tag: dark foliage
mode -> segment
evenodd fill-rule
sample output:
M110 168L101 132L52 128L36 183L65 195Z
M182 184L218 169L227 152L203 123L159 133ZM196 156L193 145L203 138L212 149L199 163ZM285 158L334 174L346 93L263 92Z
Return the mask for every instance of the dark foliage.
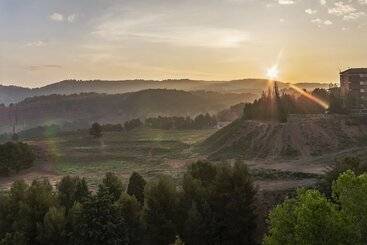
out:
M100 189L97 195L91 197L83 206L78 222L74 231L74 238L80 245L94 244L92 245L107 244L113 245L116 244L128 244L127 226L124 219L121 214L118 206L114 202L114 197L105 189Z
M130 131L132 130L143 126L143 124L140 119L133 119L124 123L124 128L126 131Z
M102 137L102 128L100 124L98 123L93 123L89 131L89 134L96 138L98 138Z
M197 162L190 167L184 178L183 192L181 208L188 211L181 222L181 236L185 244L256 244L255 239L256 226L255 203L255 190L247 168L243 163L238 162L231 166L226 164L215 166L206 162Z
M95 194L90 193L85 180L78 177L65 176L58 184L55 191L47 180L35 181L30 185L22 181L15 182L9 191L5 191L0 194L0 244L53 244L57 245L68 244L115 244L153 244L166 245L174 243L179 235L184 244L253 244L254 240L255 218L253 211L253 201L255 193L245 165L237 162L234 166L226 165L216 165L206 162L198 162L190 167L185 176L183 190L178 189L172 179L168 177L162 177L155 181L148 183L144 193L145 180L138 174L134 172L130 179L128 194L123 192L121 180L111 173L107 173Z
M145 121L145 126L150 128L159 129L163 129L167 130L172 129L206 129L215 127L217 125L217 121L215 116L211 116L211 115L207 113L205 114L201 114L192 119L193 118L187 117L161 117L161 116L154 118L147 118Z
M137 172L133 172L129 179L128 187L126 192L131 196L135 197L138 202L143 206L144 204L144 190L146 183L146 182L142 176L138 173Z
M13 142L10 142L0 145L0 175L8 175L19 172L20 170L25 169L31 167L35 159L35 155L32 150L30 146L24 143L19 142L15 143Z

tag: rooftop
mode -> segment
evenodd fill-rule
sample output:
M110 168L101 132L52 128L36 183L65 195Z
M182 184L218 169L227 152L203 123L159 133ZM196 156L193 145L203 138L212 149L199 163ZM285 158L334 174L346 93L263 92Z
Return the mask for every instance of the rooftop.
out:
M344 71L340 72L340 74L367 74L367 68L351 68L349 69L348 69Z

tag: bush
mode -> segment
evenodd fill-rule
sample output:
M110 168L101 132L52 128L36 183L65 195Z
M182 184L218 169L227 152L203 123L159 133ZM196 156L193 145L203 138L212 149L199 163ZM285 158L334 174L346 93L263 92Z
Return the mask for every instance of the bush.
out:
M0 171L1 175L9 175L13 173L17 173L21 170L31 167L35 159L35 155L29 145L21 142L16 143L12 142L9 142L4 144L0 145Z

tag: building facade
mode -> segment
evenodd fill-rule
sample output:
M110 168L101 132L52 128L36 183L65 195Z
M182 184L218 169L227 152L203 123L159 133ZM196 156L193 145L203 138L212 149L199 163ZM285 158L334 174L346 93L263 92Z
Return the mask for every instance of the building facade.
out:
M350 99L352 107L358 109L367 109L367 68L351 68L340 73L340 77L341 93L343 97Z

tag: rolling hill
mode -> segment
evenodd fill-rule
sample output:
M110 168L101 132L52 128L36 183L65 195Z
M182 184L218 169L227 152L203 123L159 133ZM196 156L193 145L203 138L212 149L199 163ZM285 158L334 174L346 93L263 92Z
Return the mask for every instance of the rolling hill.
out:
M0 106L0 132L9 132L16 123L16 129L21 130L41 125L49 124L73 124L83 126L88 126L91 122L112 123L122 123L127 120L139 117L139 118L152 117L159 115L174 116L190 116L208 112L213 113L217 112L237 103L252 100L256 96L252 94L226 93L195 91L188 92L186 91L159 89L152 89L122 94L107 94L87 93L68 95L51 95L28 98L18 103L11 106Z
M242 93L252 93L259 94L265 89L268 83L267 79L246 79L227 81L204 81L183 79L181 80L165 80L161 81L147 80L135 80L113 81L91 80L93 81L70 80L66 80L48 85L43 87L31 89L13 86L4 86L0 85L0 104L7 104L19 102L29 97L56 94L65 95L83 93L97 93L118 94L149 89L173 89L189 91L201 90L219 92ZM317 87L327 88L329 84L313 83L304 83L299 85L300 87L311 90ZM288 85L285 83L278 83L282 89Z
M266 159L270 160L289 159L299 159L311 157L318 157L324 154L333 153L367 144L367 119L348 118L348 116L336 115L291 115L287 123L265 122L238 119L224 128L218 131L199 145L200 149L208 154L211 159L233 159L237 158L252 159Z

